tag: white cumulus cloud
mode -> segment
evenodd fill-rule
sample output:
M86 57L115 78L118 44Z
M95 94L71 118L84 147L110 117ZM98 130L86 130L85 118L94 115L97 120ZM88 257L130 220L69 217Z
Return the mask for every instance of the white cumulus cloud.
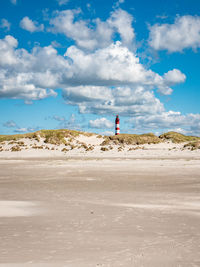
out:
M57 55L57 51L50 47L46 47L42 48L38 47L33 49L32 53L28 53L25 49L17 49L18 41L12 36L9 35L4 38L0 40L0 98L4 97L9 98L19 98L31 100L41 99L50 96L54 96L57 94L51 89L58 84L56 75L53 75L54 70L60 65L60 69L62 64L60 61L65 60ZM44 60L43 64L40 63ZM52 76L50 73L52 71Z
M133 125L134 129L138 131L141 130L148 130L146 131L153 130L162 129L162 131L177 131L184 134L190 134L200 136L200 114L188 114L184 115L179 112L171 111L165 112L167 111L164 111L159 114L154 114L146 116L140 116L133 118L129 120Z
M74 105L78 105L80 113L105 114L120 114L126 116L136 116L148 114L152 114L161 113L164 109L163 104L154 96L153 92L147 91L142 87L133 88L127 87L117 87L117 88L98 86L79 86L75 87L69 87L63 90L63 96L67 103Z
M93 52L87 53L79 48L72 46L67 49L64 57L58 54L56 49L51 46L43 47L34 47L31 53L24 49L17 49L18 41L13 37L9 35L0 40L0 97L18 98L22 98L26 100L34 100L56 95L54 89L63 88L63 95L68 103L77 104L82 113L87 112L104 113L119 110L124 114L130 114L140 113L149 109L149 105L154 105L151 110L153 111L162 109L162 104L154 96L152 90L156 89L161 90L163 94L168 94L172 92L172 89L168 87L169 81L169 74L164 78L153 71L145 69L143 65L139 62L139 58L126 47L119 42L97 50ZM181 72L177 71L172 71L173 74L181 76ZM176 83L181 80L176 79ZM91 105L94 100L95 104ZM128 106L131 106L130 111ZM126 93L125 97L122 95Z
M121 9L118 9L111 13L111 17L109 18L107 22L109 26L113 27L117 33L118 32L120 34L122 43L126 45L127 45L131 44L135 36L132 26L133 17L125 11Z
M36 21L33 21L28 17L27 16L23 18L20 22L20 27L32 33L34 32L43 31L44 29L44 25L42 24L39 25Z
M150 30L149 43L151 47L157 50L167 50L170 52L180 52L185 49L188 48L196 49L200 47L200 17L196 16L184 15L186 16L176 17L174 24L157 24L150 26Z
M117 42L117 43L109 45L108 47L102 48L90 53L87 53L80 49L75 46L72 46L68 48L65 54L66 58L71 60L70 71L64 75L67 82L77 86L81 84L86 85L119 86L124 85L136 86L137 85L143 86L147 89L153 89L157 88L162 94L171 94L172 90L169 86L168 81L158 74L150 70L147 70L139 61L139 57L132 52L125 46L122 45L121 42ZM181 76L181 71L176 70L179 72L179 76ZM173 71L174 76L175 75L175 71Z
M79 19L81 12L80 8L75 10L69 10L57 11L55 17L50 20L51 27L50 31L57 33L63 33L69 38L73 39L79 47L89 50L93 50L97 48L105 47L112 43L112 38L115 33L119 33L122 43L130 45L134 38L134 31L132 27L133 17L125 11L120 9L118 9L111 13L111 16L105 21L103 21L98 18L92 21Z
M105 128L109 129L113 128L114 124L112 122L105 118L99 118L101 119L90 120L89 122L89 126L92 128L102 129Z
M171 70L164 74L164 78L165 82L171 86L172 85L177 83L181 83L185 81L186 77L185 74L183 74L180 70L176 69L172 69L174 70Z

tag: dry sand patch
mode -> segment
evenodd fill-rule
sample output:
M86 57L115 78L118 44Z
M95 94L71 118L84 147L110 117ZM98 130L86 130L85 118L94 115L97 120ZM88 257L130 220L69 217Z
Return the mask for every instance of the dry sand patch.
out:
M6 201L0 200L0 217L16 217L25 216L29 216L37 214L36 205L36 204L32 202L22 201Z
M200 165L198 160L125 160L119 159L113 160L66 160L36 159L32 160L16 161L4 160L0 161L0 188L1 204L19 213L26 210L37 211L34 215L10 217L1 217L0 226L0 234L2 242L0 244L0 266L11 267L26 266L57 267L110 267L151 266L155 267L166 266L199 266L200 260L200 235L199 231L200 219L199 215L200 209Z

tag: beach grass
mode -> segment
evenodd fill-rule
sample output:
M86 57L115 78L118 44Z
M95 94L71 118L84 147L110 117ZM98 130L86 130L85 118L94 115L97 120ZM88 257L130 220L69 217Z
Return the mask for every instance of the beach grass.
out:
M198 141L189 142L183 146L185 147L183 148L188 148L192 150L200 149L200 140L196 140Z
M156 144L161 142L161 140L156 136L152 133L147 133L149 134L143 134L139 135L135 134L122 134L111 136L104 137L104 140L101 145L103 145L101 146L115 144L118 145L125 145L125 144L129 145L133 145L150 144Z
M196 141L200 140L200 137L192 136L187 136L180 133L175 132L171 131L172 132L168 132L161 135L158 137L162 140L169 140L173 142L174 143L180 143L187 142Z
M7 141L16 141L20 139L27 138L31 139L35 139L39 142L40 138L44 138L44 142L46 143L55 144L65 144L66 142L65 138L71 138L72 140L76 137L77 137L81 134L89 137L93 135L93 133L90 133L72 130L64 129L60 129L56 130L41 130L36 132L23 134L9 135L0 135L0 142Z

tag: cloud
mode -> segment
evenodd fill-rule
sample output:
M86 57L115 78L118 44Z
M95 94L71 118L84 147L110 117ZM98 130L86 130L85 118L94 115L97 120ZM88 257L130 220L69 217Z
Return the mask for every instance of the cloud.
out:
M174 70L171 70L164 74L164 79L166 83L170 86L176 84L176 83L180 83L184 82L186 78L185 74L184 74L177 69L172 69Z
M106 27L107 25L99 20L96 21L96 29L91 29L93 28L88 25L88 21L86 21L79 19L80 20L74 19L79 16L81 12L80 8L76 10L70 10L58 11L56 14L55 18L54 18L50 20L50 24L52 25L51 31L57 33L63 33L69 38L73 39L79 47L84 48L90 50L92 50L100 46L106 46L111 42L111 38L113 31L109 28L111 27Z
M91 3L87 3L86 5L87 9L90 14L95 14L95 10Z
M126 116L135 116L160 113L164 110L163 104L154 96L153 92L147 91L142 87L133 88L127 87L117 87L117 88L98 86L78 86L76 87L69 87L63 90L63 96L67 103L73 105L78 105L80 113L105 114L118 114Z
M68 120L67 118L55 115L52 118L60 123L58 124L57 128L62 129L60 128L64 129L81 130L82 126L81 125L76 119L76 118L75 114L71 114L70 118Z
M61 48L62 46L60 43L55 40L56 41L53 41L51 42L51 46L55 48Z
M5 29L5 31L9 31L11 26L11 23L7 21L9 20L7 20L3 18L2 20L1 18L1 22L0 27L1 28Z
M44 25L42 24L39 25L37 22L33 21L28 17L27 16L23 18L20 22L20 27L32 33L35 32L43 31L44 29Z
M79 19L81 12L80 8L74 10L65 10L56 12L54 18L50 19L50 23L52 26L49 30L55 33L60 33L64 34L69 38L73 39L79 47L89 50L93 50L99 48L105 47L112 43L112 39L115 33L119 33L121 42L127 45L131 45L134 38L134 31L132 27L133 17L125 11L120 9L118 9L111 13L111 16L105 21L103 21L98 18L94 20L85 20Z
M14 132L19 133L21 133L34 132L38 130L38 126L37 128L27 127L21 127L23 128L18 128L14 130Z
M64 57L58 54L56 49L51 46L44 47L36 46L30 53L24 49L17 49L18 41L13 37L9 35L0 40L0 97L15 98L20 98L28 100L35 100L57 95L53 89L64 88L64 95L68 94L74 97L76 95L77 99L76 102L79 102L79 98L83 97L88 88L94 86L94 90L107 92L111 93L110 89L105 89L105 87L112 87L129 86L132 88L136 88L140 86L147 90L151 90L157 88L164 94L169 94L172 90L168 87L169 79L169 74L164 75L164 78L150 70L146 70L139 61L139 58L119 42L91 53L87 53L80 49L74 46L69 47L66 52ZM172 72L173 76L181 76L181 72L177 70ZM100 92L95 97L101 99ZM101 90L97 86L102 86Z
M149 45L156 50L167 50L172 53L173 52L180 52L188 48L196 49L200 47L200 16L195 16L185 15L187 16L177 17L175 20L174 24L156 24L149 27L150 31L149 40Z
M0 39L0 61L1 67L8 65L12 66L12 65L16 64L16 58L14 50L18 45L18 41L13 37L9 35L7 35L4 39Z
M126 47L119 42L97 50L93 52L88 53L74 46L69 47L66 52L64 57L58 54L56 49L51 46L43 47L37 46L30 52L24 49L17 49L18 41L13 37L9 35L0 40L0 98L20 98L26 101L36 100L45 98L49 96L56 96L55 89L62 88L64 97L67 103L78 106L81 113L86 113L105 114L109 112L131 115L145 113L145 111L159 112L163 109L163 105L154 97L153 90L156 88L164 94L170 94L173 90L168 86L170 74L164 75L164 78L151 70L146 70L140 62L138 57ZM174 82L180 82L181 72L177 70L172 70L170 76L180 76Z
M162 129L162 131L176 131L180 132L184 134L190 134L200 136L200 114L188 114L184 115L179 112L169 111L167 112L165 111L159 114L154 114L146 116L140 116L130 119L129 122L131 122L134 127L134 130L138 131L141 130L145 130L149 131L155 130Z
M14 128L13 131L17 133L33 132L38 130L40 128L38 127L21 127L18 125L17 125L15 121L11 120L8 121L4 123L3 124L4 127L9 128Z
M168 16L164 14L162 15L158 15L155 17L163 20L168 18Z
M117 8L126 1L124 0L118 0L118 2L117 0L115 4L114 2L113 8Z
M138 55L133 51L132 45L136 36L132 27L133 17L125 11L117 9L112 12L107 20L103 21L99 19L89 20L80 19L81 9L77 10L70 10L58 11L51 20L51 31L64 34L75 41L75 45L69 46L64 56L58 54L55 44L44 47L36 46L30 51L18 47L18 40L8 34L4 39L0 39L0 98L18 98L23 99L28 103L51 96L56 96L56 89L62 89L63 99L69 104L78 106L80 113L90 113L104 115L119 114L125 116L134 117L133 123L139 130L142 125L148 129L156 129L160 127L179 129L190 132L197 132L200 127L197 118L199 114L182 115L172 111L166 112L163 105L155 95L155 90L165 95L172 94L171 86L185 81L186 77L179 69L171 69L162 76L141 64ZM72 117L68 120L63 117L54 116L55 120L59 121L59 127L79 129L81 125L72 113ZM28 21L26 29L32 32L38 30L42 26L26 17L22 21ZM15 131L21 132L31 128L19 128ZM113 38L121 40L113 43ZM91 121L91 125L95 125L95 121ZM105 121L100 123L106 127Z
M159 92L164 95L170 95L172 92L172 88L171 90L170 86L176 85L176 84L185 82L186 78L186 75L181 72L181 71L177 69L172 69L174 70L171 70L166 73L164 73L163 78L163 85L161 84L158 88L158 92Z
M9 128L13 128L17 127L17 124L12 120L10 120L8 121L4 123L3 122L3 126Z
M53 118L55 120L62 122L64 121L65 123L66 119L65 117L62 117L54 115Z
M65 54L66 58L71 60L70 71L65 73L63 79L70 85L77 86L81 84L84 85L120 86L124 85L135 86L143 86L148 89L153 89L158 88L161 93L166 95L172 93L172 89L168 87L168 81L161 76L154 72L150 70L146 70L143 65L139 62L139 58L125 46L123 46L121 42L117 42L114 44L112 44L105 48L102 48L90 53L87 53L80 49L75 46L72 46L68 48ZM179 70L179 77L181 73Z
M132 42L135 36L132 26L133 17L125 11L121 9L118 9L111 13L111 17L107 21L110 26L115 29L115 31L119 33L121 38L121 42L125 45L129 46Z
M109 18L105 21L98 19L89 22L84 20L78 19L82 10L66 10L57 12L54 17L50 22L52 26L51 31L63 33L67 36L75 41L77 45L73 45L68 48L64 56L59 55L55 47L51 46L44 47L36 46L29 53L27 50L17 48L18 42L14 37L8 36L0 40L0 97L15 98L21 98L27 101L42 99L47 97L56 95L55 90L61 87L63 97L67 104L78 106L80 113L88 113L105 115L110 114L119 114L125 116L133 116L137 117L144 116L151 116L165 112L163 104L155 96L154 91L156 90L165 95L172 94L172 89L170 86L184 81L186 77L180 70L175 69L168 72L162 76L145 67L141 64L138 56L133 51L130 46L135 38L132 23L133 19L131 15L121 9L117 9L111 13ZM74 115L68 120L57 116L53 118L59 122L59 127L79 129L81 124L76 121ZM111 39L118 33L121 41L113 43ZM112 127L105 121L96 121L104 127ZM95 121L91 121L90 125L95 126Z
M68 0L57 0L57 1L60 6L65 5L70 1Z
M19 98L29 100L35 100L44 98L50 96L56 96L56 94L51 88L57 85L57 76L50 73L53 73L55 69L58 71L57 65L60 69L62 64L61 62L63 59L57 55L57 51L50 47L41 48L39 47L33 49L32 53L28 53L25 49L17 49L18 42L13 36L8 35L4 39L0 39L0 98Z
M10 0L11 3L15 5L17 4L17 0Z
M114 127L114 124L110 121L105 118L99 118L101 119L91 120L89 122L89 126L92 128L103 129L105 128L110 129Z
M82 124L81 126L80 122L77 121L75 114L71 114L70 118L68 120L66 119L65 121L61 121L58 127L61 128L69 129L74 130L79 130L79 132L82 128Z

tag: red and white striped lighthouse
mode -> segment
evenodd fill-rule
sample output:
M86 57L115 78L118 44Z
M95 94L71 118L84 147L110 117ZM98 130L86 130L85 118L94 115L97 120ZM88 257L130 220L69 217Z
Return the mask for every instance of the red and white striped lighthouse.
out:
M120 122L119 117L120 116L116 115L115 124L115 135L119 135L120 133L120 129L119 124Z

